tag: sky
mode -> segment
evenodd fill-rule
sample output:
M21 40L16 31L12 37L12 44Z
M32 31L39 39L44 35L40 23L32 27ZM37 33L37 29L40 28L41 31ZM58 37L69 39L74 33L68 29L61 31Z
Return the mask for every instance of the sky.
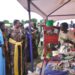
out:
M11 22L15 19L23 20L21 19L25 20L28 20L28 12L19 4L17 0L0 0L0 21L7 20L11 21ZM32 18L36 18L38 21L42 19L43 18L39 15L33 12L31 13L32 17L31 15Z
M21 19L25 20L28 20L28 13L20 4L17 0L0 0L0 21L6 20L10 20L8 21L13 22L14 18L15 19L23 20ZM35 18L39 21L44 18L41 17L41 16L33 12L31 14L32 19L33 18ZM66 21L62 20L64 21L60 21L60 23L65 22L71 23L69 22L72 20L64 20ZM56 25L58 21L54 24ZM73 20L74 21L75 23L75 20Z

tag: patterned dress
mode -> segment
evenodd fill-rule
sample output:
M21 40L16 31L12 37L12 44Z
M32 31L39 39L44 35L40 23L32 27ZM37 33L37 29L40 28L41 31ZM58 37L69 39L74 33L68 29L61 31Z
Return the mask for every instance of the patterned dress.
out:
M22 53L23 49L20 47L24 45L23 44L24 36L25 36L22 31L21 28L15 29L17 28L13 28L10 30L9 37L9 45L10 59L10 75L23 75L23 74L22 70L23 72L22 65L23 67L22 62ZM15 49L16 46L18 46L18 50L17 48ZM11 37L12 40L10 40ZM18 60L17 58L18 56ZM13 41L13 42L12 43L12 41ZM14 42L16 43L13 43ZM15 52L16 52L16 53L15 54ZM15 65L15 63L16 63L16 64ZM16 66L16 67L15 68L15 66Z

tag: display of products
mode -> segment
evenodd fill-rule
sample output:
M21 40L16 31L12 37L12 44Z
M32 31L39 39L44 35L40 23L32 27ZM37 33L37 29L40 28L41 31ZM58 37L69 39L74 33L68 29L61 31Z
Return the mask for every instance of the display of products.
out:
M44 32L44 51L45 55L44 58L49 60L44 68L45 68L44 71L44 75L65 75L74 74L75 75L75 49L73 45L67 42L64 42L61 46L60 44L60 48L58 48L58 34L54 35L56 34L53 34L54 32L51 32L51 29L54 31L53 29L56 29L51 27L50 29L48 26L48 29L45 25L44 30L47 32Z

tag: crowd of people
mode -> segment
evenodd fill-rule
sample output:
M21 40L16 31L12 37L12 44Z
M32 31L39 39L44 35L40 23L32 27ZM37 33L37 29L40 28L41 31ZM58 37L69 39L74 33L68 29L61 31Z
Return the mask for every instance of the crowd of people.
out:
M4 22L0 21L0 75L26 75L27 71L27 62L30 62L30 39L29 37L31 34L32 38L32 45L33 53L33 57L35 60L38 56L37 46L39 42L39 37L37 36L38 34L38 30L33 22L32 24L31 22L31 32L29 31L29 27L25 28L24 27L22 23L18 20L14 20L13 25L12 27L8 29L5 25Z
M36 23L31 22L31 30L28 29L30 29L29 27L25 28L24 29L24 25L18 20L14 20L13 25L12 27L8 28L6 27L4 22L0 21L0 75L23 75L27 74L27 70L28 70L27 66L27 62L28 62L32 61L30 59L31 55L30 57L30 35L32 38L32 43L33 57L35 60L38 56L38 46L40 39L42 31L40 32L36 26ZM64 42L70 43L75 46L74 33L70 31L68 31L68 24L66 23L62 23L60 26L59 39L58 37L59 45L60 48L60 45L64 44ZM42 45L42 42L41 43Z

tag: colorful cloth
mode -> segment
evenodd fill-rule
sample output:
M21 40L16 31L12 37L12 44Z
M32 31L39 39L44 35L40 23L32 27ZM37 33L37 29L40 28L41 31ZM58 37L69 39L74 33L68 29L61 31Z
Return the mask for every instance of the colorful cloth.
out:
M14 40L10 38L9 41L10 43L15 45L14 54L14 75L19 75L18 66L18 47L19 45L21 49L20 53L21 51L21 75L22 75L22 42L17 42Z
M5 56L4 58L2 47L4 44L3 36L1 30L0 31L0 75L6 75L5 72L6 74L5 67Z
M23 39L23 37L26 35L23 35L23 33L21 29L22 28L15 29L17 28L14 28L10 30L9 37L9 45L10 59L10 75L22 75L23 74L22 67L23 63L22 65L22 53L23 51L22 46L23 46L21 42ZM11 39L10 40L10 38L11 38ZM17 46L18 46L18 47L17 48ZM16 70L15 71L15 69L16 69Z

